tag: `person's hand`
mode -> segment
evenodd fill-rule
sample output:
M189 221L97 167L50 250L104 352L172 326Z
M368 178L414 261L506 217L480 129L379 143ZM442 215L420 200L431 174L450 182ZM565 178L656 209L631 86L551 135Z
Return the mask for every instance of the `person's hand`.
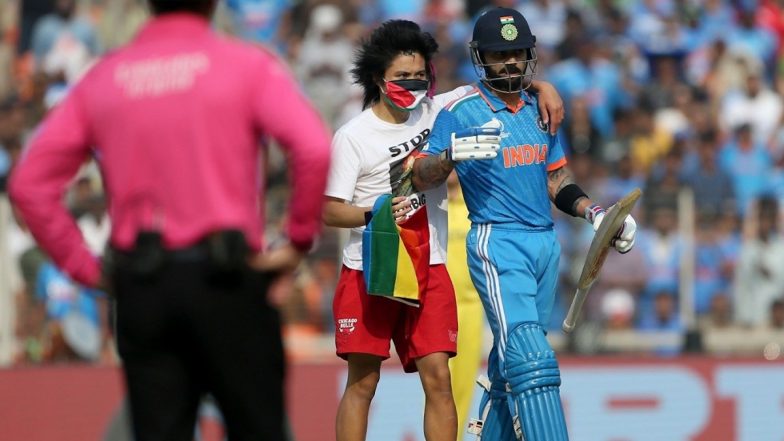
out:
M275 247L259 253L249 259L248 264L252 270L268 274L264 277L270 277L266 293L267 300L273 307L280 307L286 302L293 290L294 273L304 258L306 253L301 251L293 246L290 242L286 242Z
M277 307L283 305L293 290L292 288L294 278L293 274L304 258L305 253L297 249L291 243L287 242L286 243L255 255L249 261L249 265L252 270L269 273L271 278L267 291L267 297L270 304Z
M294 272L304 258L305 253L297 249L291 243L287 242L280 246L255 255L249 260L249 266L254 270L262 272L279 273L281 274Z
M451 140L451 146L447 151L447 158L454 162L478 159L491 159L495 158L500 147L500 127L472 127L452 133Z
M392 199L392 212L395 222L399 224L407 219L408 214L412 211L411 201L405 196L397 196Z
M622 254L628 253L634 247L636 236L636 222L631 215L627 215L623 223L613 238L612 245L616 250ZM606 214L605 210L596 203L586 210L586 218L592 223L594 231L597 231Z
M391 196L390 206L394 222L398 224L406 220L413 209L411 201L408 196L392 196L388 194L380 196L376 201L372 209L365 212L365 221L366 225L370 225L371 220L386 206L387 201Z
M283 273L270 282L267 292L267 298L269 303L273 306L279 308L285 305L287 301L295 289L295 277L294 273Z
M542 121L545 125L549 125L549 130L552 135L555 135L565 117L565 112L563 100L553 85L546 82L537 83L539 113Z

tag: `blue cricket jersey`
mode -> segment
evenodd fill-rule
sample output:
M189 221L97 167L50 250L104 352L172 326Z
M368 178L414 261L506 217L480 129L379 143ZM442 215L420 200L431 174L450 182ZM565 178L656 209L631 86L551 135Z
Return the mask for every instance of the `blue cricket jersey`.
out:
M451 134L462 128L485 126L494 119L501 122L501 149L497 157L491 160L469 160L458 162L456 168L471 221L478 224L514 224L530 230L550 230L553 226L550 201L547 189L547 173L567 164L559 136L550 135L548 126L543 124L539 116L537 98L523 91L521 105L518 109L509 109L504 102L480 83L465 96L447 105L436 118L428 147L422 152L436 156L451 146Z

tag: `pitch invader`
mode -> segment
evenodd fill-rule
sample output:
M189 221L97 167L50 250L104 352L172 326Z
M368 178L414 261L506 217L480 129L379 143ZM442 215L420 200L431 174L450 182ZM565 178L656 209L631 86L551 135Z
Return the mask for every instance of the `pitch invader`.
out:
M515 9L497 8L484 13L476 23L469 49L480 80L470 92L448 105L436 120L428 147L414 165L414 185L419 189L441 184L453 168L457 170L472 225L466 243L471 277L480 296L494 336L494 345L489 358L489 381L481 404L483 425L480 436L484 440L566 441L568 437L559 391L561 380L556 357L546 338L546 330L554 303L560 253L560 247L554 232L550 203L571 216L585 217L597 230L604 217L604 210L592 201L574 181L568 169L559 136L551 134L536 112L537 97L526 92L537 70L535 39L524 17ZM628 252L634 244L636 222L629 215L615 237L614 247L621 252ZM486 148L482 138L499 136L501 149Z

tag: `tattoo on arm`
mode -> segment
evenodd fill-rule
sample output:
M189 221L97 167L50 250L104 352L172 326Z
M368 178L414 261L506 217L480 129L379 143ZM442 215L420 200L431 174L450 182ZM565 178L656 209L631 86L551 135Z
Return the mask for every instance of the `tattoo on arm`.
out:
M547 172L548 180L547 184L548 188L548 192L550 199L554 201L557 194L566 186L575 183L572 174L568 168L564 166L552 171Z
M568 185L575 184L574 178L568 167L564 166L552 171L548 172L548 192L550 199L554 202L556 197L561 190ZM572 207L572 211L575 216L582 216L582 212L584 211L584 207L581 208L581 204L585 206L585 202L592 203L591 200L585 197L579 197L574 203Z
M454 164L442 155L420 157L414 162L414 169L413 182L417 190L421 191L433 188L443 183L454 168Z

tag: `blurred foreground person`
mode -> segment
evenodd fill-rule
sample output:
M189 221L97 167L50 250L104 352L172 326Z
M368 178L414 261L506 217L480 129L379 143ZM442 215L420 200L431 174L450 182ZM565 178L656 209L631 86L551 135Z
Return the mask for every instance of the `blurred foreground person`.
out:
M217 0L149 0L154 17L130 43L97 63L43 122L11 178L11 197L36 239L58 266L75 280L89 287L109 286L116 297L117 339L128 391L136 441L191 441L201 396L211 393L222 410L229 440L283 440L283 387L284 363L278 313L268 304L265 293L277 274L293 270L310 247L317 233L329 158L329 136L318 115L300 93L285 67L268 52L213 34L208 23ZM62 202L66 188L82 163L91 156L97 160L104 179L112 222L110 266L103 265L90 251ZM259 141L267 136L275 139L288 152L292 192L286 232L288 242L264 253Z

